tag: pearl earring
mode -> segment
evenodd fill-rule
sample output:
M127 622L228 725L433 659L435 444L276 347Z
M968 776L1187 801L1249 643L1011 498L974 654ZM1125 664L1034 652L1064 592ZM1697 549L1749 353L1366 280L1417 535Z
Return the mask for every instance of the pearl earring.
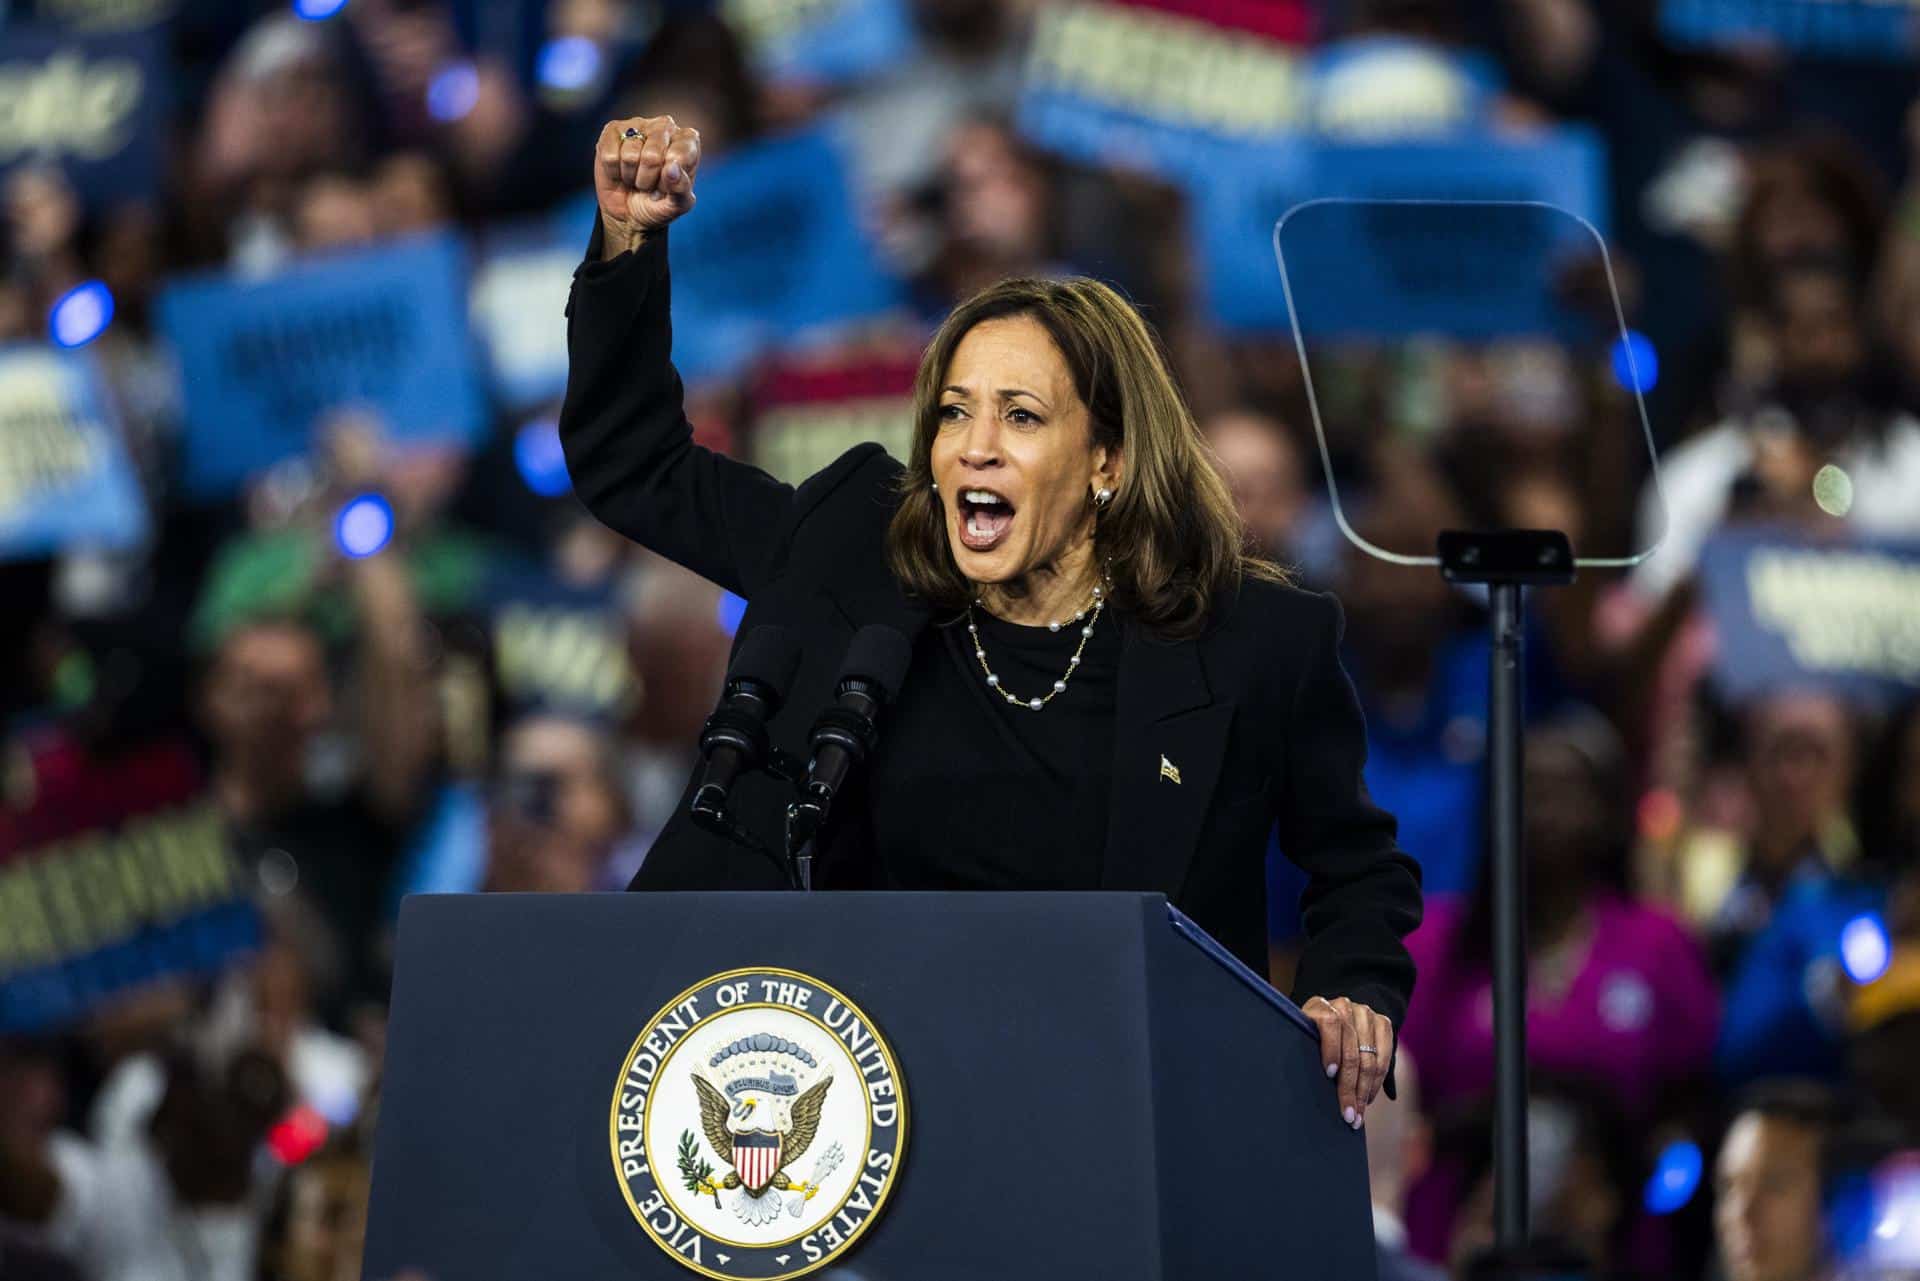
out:
M930 487L933 492L938 492L938 487L937 480L935 480L930 482Z
M1111 500L1113 496L1111 489L1105 488L1101 488L1094 496L1094 500L1097 507L1104 508Z

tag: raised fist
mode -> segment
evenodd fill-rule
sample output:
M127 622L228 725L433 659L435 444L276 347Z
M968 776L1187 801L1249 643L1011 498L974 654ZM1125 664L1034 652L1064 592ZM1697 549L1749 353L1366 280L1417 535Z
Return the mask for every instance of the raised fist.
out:
M695 205L693 185L702 150L697 129L677 126L672 116L622 118L605 124L598 140L594 170L595 189L605 236L606 258L639 246L648 234L668 225Z

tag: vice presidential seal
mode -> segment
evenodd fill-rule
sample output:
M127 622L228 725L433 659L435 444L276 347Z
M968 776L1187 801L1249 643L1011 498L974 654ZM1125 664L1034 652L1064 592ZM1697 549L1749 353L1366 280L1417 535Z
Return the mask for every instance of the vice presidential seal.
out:
M610 1149L623 1197L646 1233L685 1266L708 1277L769 1279L801 1276L839 1260L879 1214L897 1180L908 1124L905 1092L892 1051L865 1014L834 988L801 973L770 968L737 970L711 977L679 994L646 1023L623 1063L610 1110Z

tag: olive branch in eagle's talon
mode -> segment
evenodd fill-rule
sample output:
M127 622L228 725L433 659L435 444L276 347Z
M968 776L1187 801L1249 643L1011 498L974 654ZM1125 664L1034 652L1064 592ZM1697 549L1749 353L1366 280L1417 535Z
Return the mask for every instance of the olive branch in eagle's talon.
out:
M678 1152L678 1166L687 1190L696 1194L708 1194L713 1197L715 1208L719 1208L718 1187L710 1180L715 1168L700 1155L697 1139L691 1130L687 1130L681 1135Z

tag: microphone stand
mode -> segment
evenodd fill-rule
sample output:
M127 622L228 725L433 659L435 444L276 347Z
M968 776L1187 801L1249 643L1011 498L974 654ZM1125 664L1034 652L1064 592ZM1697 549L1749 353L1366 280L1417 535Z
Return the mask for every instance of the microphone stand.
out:
M691 815L699 825L737 845L763 855L777 866L791 889L809 893L813 890L813 867L819 837L827 822L834 795L825 785L809 785L809 765L774 746L763 768L767 773L791 784L799 794L786 810L785 857L714 805L694 804Z
M789 804L787 812L786 837L789 874L795 888L803 892L813 892L813 865L817 838L826 814L812 800L797 800Z
M1450 582L1485 584L1489 593L1490 664L1488 790L1492 851L1492 954L1495 1051L1495 1104L1494 1151L1496 1244L1504 1249L1524 1246L1528 1240L1525 875L1521 835L1522 789L1523 587L1568 584L1575 578L1570 540L1559 530L1448 531L1438 534L1438 550L1443 577Z
M720 808L711 805L696 803L691 810L692 817L700 826L738 846L748 849L767 858L781 873L792 889L804 888L796 873L796 866L791 854L783 859L780 854ZM771 747L764 768L767 773L784 781L795 782L805 777L805 766L777 747Z

